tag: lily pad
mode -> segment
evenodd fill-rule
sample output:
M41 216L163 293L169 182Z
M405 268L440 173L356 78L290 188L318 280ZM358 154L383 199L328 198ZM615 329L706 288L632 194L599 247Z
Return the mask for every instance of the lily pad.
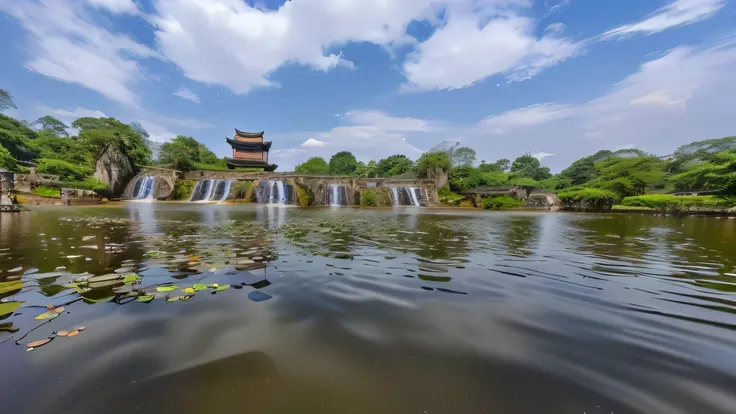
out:
M60 307L56 307L58 308L52 309L58 314L60 314L64 312L65 310L66 309L62 306Z
M161 286L157 287L157 291L160 292L168 292L173 291L178 289L178 287L173 285L169 285L165 286Z
M84 296L82 296L83 300L88 303L97 303L108 302L114 299L116 297L114 296L110 296L99 298L92 298Z
M260 291L253 291L248 294L248 298L253 301L256 302L260 302L272 299L272 296Z
M22 280L15 280L11 281L5 282L0 282L0 294L22 289L23 285L23 284Z
M127 275L123 278L123 282L126 284L130 284L135 283L143 279L135 273L132 273Z
M21 302L9 302L5 303L0 303L0 316L3 316L11 313L15 311L21 304Z
M194 289L190 287L191 288L185 288L183 291L186 293L190 294L195 292L195 289Z
M69 331L63 330L56 332L56 336L63 337L65 337L69 335Z
M60 315L55 310L51 310L40 314L33 319L38 320L52 319Z
M131 267L125 267L117 269L114 272L119 274L128 273L132 271L134 269Z
M52 338L47 338L40 340L31 342L26 344L27 348L36 348L42 346L51 342Z
M114 274L109 274L90 277L90 278L86 279L87 282L103 282L121 279L123 277L119 274L113 273Z
M195 284L192 286L195 291L200 291L205 290L208 288L207 285L201 284Z
M154 299L154 295L145 295L141 296L138 296L136 300L140 302L146 303L150 302Z
M5 332L14 333L19 331L19 328L14 327L12 322L7 322L9 323L0 323L0 332Z
M9 273L14 273L22 271L24 269L21 267L18 267L8 270Z
M75 330L71 332L69 332L68 336L71 337L73 337L79 334L80 332L79 330Z
M38 272L40 270L36 268L31 268L33 269L29 269L24 272L23 275L30 275Z
M227 285L220 285L215 288L215 291L222 291L230 288L232 286L229 284L225 284Z
M167 302L173 302L183 300L184 296L177 296L173 297L167 298Z

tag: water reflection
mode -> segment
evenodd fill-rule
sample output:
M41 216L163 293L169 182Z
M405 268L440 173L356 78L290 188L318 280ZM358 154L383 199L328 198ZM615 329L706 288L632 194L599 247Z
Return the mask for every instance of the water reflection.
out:
M0 316L0 354L5 365L0 377L0 396L8 412L100 412L113 405L123 411L242 412L244 401L255 412L643 412L729 412L736 402L729 390L736 384L736 302L732 297L736 253L734 220L613 215L511 214L393 210L303 209L265 206L243 207L155 203L129 205L123 208L45 209L0 219L0 306L20 306ZM49 337L55 340L27 354L25 343ZM55 337L55 333L82 325L87 329L73 337ZM58 317L36 320L49 307L65 307Z

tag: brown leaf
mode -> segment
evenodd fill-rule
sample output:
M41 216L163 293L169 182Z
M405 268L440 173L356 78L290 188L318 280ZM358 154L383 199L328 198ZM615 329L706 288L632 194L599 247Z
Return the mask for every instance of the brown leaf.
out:
M60 314L64 312L65 310L66 309L62 306L58 307L54 309L55 312Z
M69 332L64 330L56 332L56 335L61 337L65 337L69 335Z
M73 330L75 331L71 331L68 335L69 337L73 337L79 334L81 332L78 330Z
M27 344L26 343L27 348L34 348L42 346L50 342L51 340L51 338L47 338L40 340L31 342Z

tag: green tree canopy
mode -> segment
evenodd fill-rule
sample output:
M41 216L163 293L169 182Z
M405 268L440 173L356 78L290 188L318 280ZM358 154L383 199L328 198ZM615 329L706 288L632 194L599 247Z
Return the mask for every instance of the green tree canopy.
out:
M32 126L37 127L42 131L60 137L70 137L66 129L70 128L61 121L50 115L47 115L38 119L31 124Z
M329 173L337 175L352 175L355 171L358 166L358 163L355 157L351 152L347 151L343 151L337 153L332 156L329 162Z
M676 190L683 191L691 191L710 190L721 191L731 194L736 194L736 150L731 150L723 151L709 157L713 161L706 161L692 165L687 171L673 176L669 180Z
M658 158L652 155L648 156L625 157L613 156L595 163L597 177L584 185L588 187L593 187L613 191L622 197L640 195L654 189L663 189L665 184L666 163Z
M403 174L413 168L413 161L404 155L396 154L380 160L377 164L377 176L382 177L389 177Z
M438 170L446 172L450 170L451 166L451 162L446 152L436 151L431 151L423 154L417 161L415 166L415 170L418 176L424 178L428 178L433 177L433 174Z
M12 156L8 150L2 146L0 146L0 168L5 169L9 171L17 171L17 165L16 161Z
M524 155L519 157L512 163L511 171L516 177L531 178L538 181L544 180L552 176L548 167L542 167L540 161L536 158L529 154Z
M486 161L481 161L481 163L478 167L480 171L485 172L505 172L509 170L510 166L510 160L506 159L500 159L491 164L484 162Z
M466 147L460 147L455 150L453 156L453 166L471 166L475 162L476 158L476 150Z
M471 166L460 166L452 169L449 175L449 182L451 190L458 192L462 192L480 186L483 181L482 174L478 169Z
M571 186L576 186L581 185L593 179L597 176L597 171L594 164L613 155L613 152L608 150L603 150L592 155L577 160L559 174L559 177L563 180L568 180Z
M176 169L183 171L191 171L197 168L197 164L215 164L219 162L217 156L204 145L193 138L188 136L179 135L169 142L162 144L160 150L159 159L162 163L171 165Z
M93 160L97 159L98 155L109 146L112 145L128 158L133 165L148 165L151 161L151 152L141 135L129 125L122 123L114 118L98 118L85 117L75 120L72 124L72 126L81 130L78 136L79 143L93 155Z
M330 169L328 164L323 158L319 157L313 157L295 167L295 172L300 173L312 174L321 173L329 173Z
M354 176L365 178L372 178L378 176L376 175L377 169L377 165L376 161L372 160L366 164L362 162L358 162L358 164L354 172Z

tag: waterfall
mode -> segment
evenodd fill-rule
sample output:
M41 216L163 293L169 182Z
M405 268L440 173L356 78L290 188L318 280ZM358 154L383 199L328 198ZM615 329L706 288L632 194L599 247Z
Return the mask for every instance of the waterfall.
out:
M156 176L143 176L138 179L135 186L133 194L133 198L138 200L143 199L152 199L155 185Z
M399 196L399 192L397 187L390 187L393 195L394 205L395 206L399 206L400 204Z
M348 205L347 198L348 200L346 187L335 184L328 184L328 188L326 204L332 206L343 206Z
M283 181L271 180L261 181L255 191L257 202L264 204L292 204L294 201L292 195L292 186L284 183Z
M393 198L394 206L411 206L422 207L422 203L426 200L426 198L422 189L417 187L390 187L392 192Z
M225 179L206 179L198 182L193 190L189 201L194 202L214 202L221 203L226 200L229 195L233 180Z

